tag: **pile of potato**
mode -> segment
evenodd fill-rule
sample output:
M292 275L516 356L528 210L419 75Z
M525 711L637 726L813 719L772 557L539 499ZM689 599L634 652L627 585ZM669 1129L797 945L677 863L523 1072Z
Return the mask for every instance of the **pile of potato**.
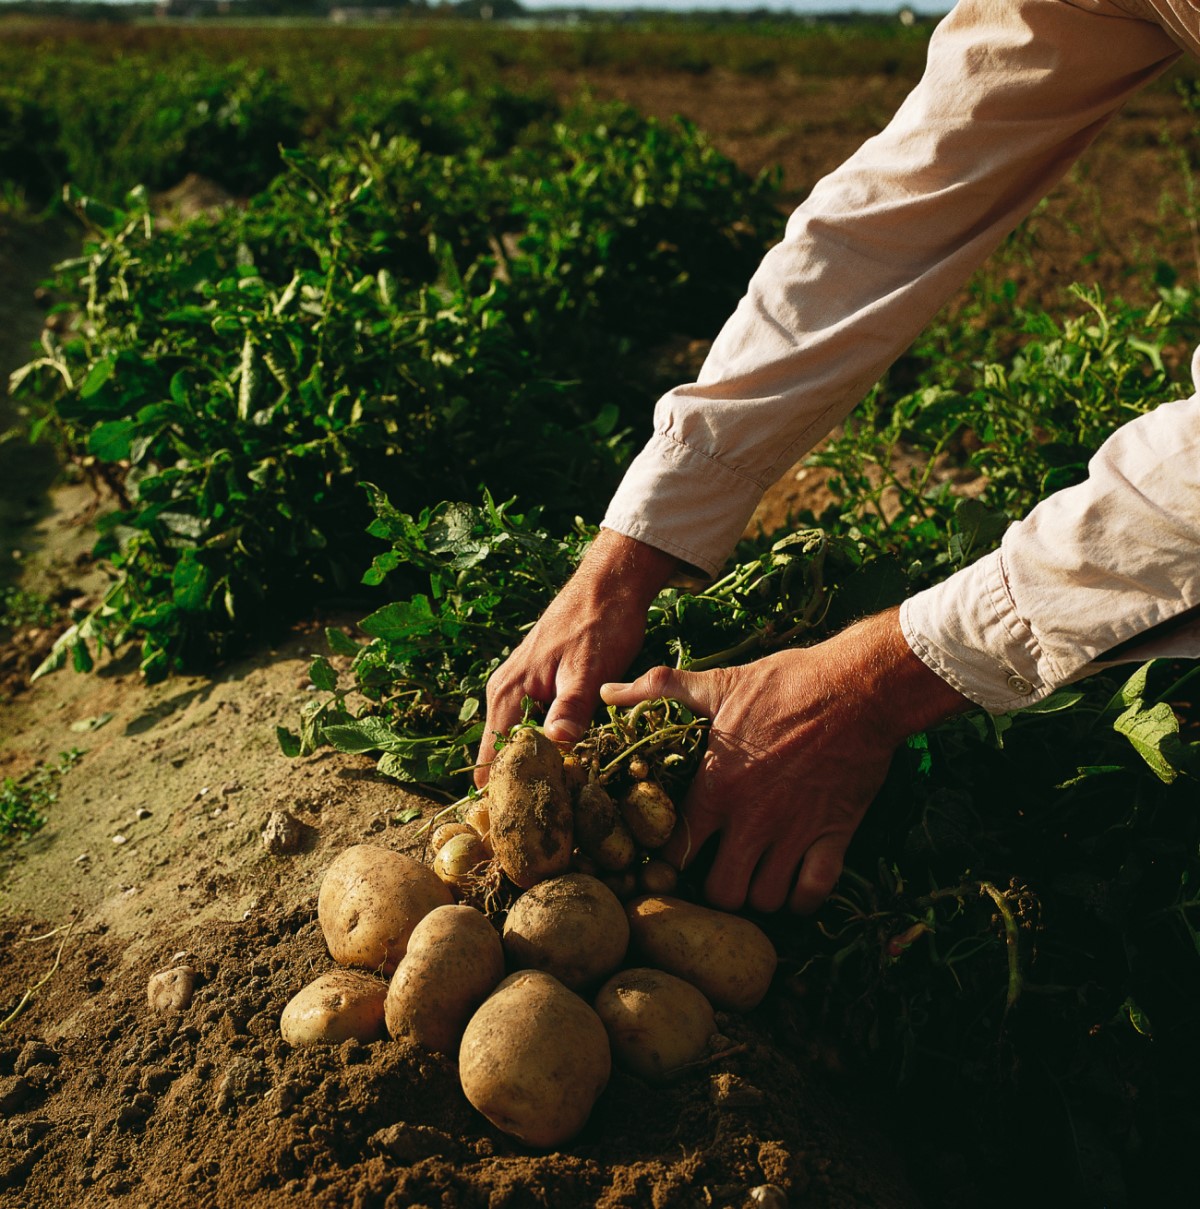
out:
M766 935L749 920L648 890L674 887L673 869L649 855L669 837L676 815L670 797L650 780L634 781L616 803L594 776L582 775L538 729L527 726L515 732L492 766L487 793L465 812L466 820L435 831L433 866L372 844L353 846L333 860L319 889L318 916L335 968L299 992L283 1010L280 1030L291 1045L400 1038L457 1058L463 1090L470 1103L498 1128L529 1146L548 1148L567 1141L582 1128L616 1064L647 1081L667 1080L708 1057L719 1040L714 1009L748 1011L764 998L776 969L776 952Z

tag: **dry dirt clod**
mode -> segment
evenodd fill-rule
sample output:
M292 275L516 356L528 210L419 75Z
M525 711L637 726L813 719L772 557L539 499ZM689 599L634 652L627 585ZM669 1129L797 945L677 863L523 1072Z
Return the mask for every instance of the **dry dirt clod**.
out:
M288 855L299 851L303 838L303 825L287 811L276 810L271 812L266 821L261 834L264 848L270 855Z
M760 1107L765 1103L764 1093L752 1084L736 1075L724 1073L714 1076L711 1086L711 1100L717 1107L748 1109Z
M147 997L151 1009L159 1013L184 1012L190 1006L197 982L198 972L191 966L178 966L155 973L149 980L147 988Z

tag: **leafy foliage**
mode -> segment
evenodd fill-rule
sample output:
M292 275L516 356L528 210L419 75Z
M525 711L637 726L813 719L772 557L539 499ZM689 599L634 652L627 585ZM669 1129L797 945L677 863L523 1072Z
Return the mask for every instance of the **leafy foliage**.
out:
M775 219L766 185L745 181L689 128L662 126L620 110L578 114L543 131L535 175L530 151L492 160L477 153L433 157L408 138L370 139L322 157L288 151L286 172L248 206L179 226L157 224L140 189L118 210L77 194L78 211L97 233L83 257L63 265L57 289L80 308L65 338L44 338L44 354L13 377L14 387L34 397L37 433L50 435L116 496L119 507L102 518L97 554L110 560L118 575L98 607L64 636L43 668L91 666L94 646L113 650L136 640L147 676L205 663L321 598L346 592L369 557L360 478L386 483L399 506L416 511L442 496L511 495L536 481L542 506L558 521L599 507L614 485L626 448L621 410L610 402L616 348L629 348L622 291L572 293L564 248L598 281L615 269L649 298L668 299L701 267L733 296ZM648 233L623 213L630 200L619 187L584 189L587 213L540 198L548 180L580 174L580 148L599 147L612 120L626 131L624 175L641 182ZM686 248L662 249L658 226L686 202L692 182L714 217L711 234ZM646 345L669 334L670 307L661 304L654 324L645 310L635 340ZM609 238L616 228L626 231L619 257Z

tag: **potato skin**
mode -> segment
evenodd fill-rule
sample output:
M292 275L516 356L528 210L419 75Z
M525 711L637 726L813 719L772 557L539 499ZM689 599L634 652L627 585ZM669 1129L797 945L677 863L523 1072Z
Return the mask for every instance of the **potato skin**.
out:
M509 910L503 929L503 945L511 968L532 968L549 972L573 991L596 985L619 968L629 944L629 924L621 903L611 889L598 879L585 873L573 873L541 882L521 895Z
M338 968L324 974L299 991L286 1005L281 1015L280 1028L283 1039L295 1048L316 1044L338 1044L351 1039L367 1042L383 1039L384 1033L384 999L387 992L386 984L360 971Z
M318 898L318 917L332 959L340 964L380 970L390 976L404 953L413 928L433 908L453 902L453 893L426 865L401 853L373 845L353 845L333 860L323 877Z
M519 888L526 889L547 878L568 871L573 847L573 814L561 756L553 742L535 728L525 727L515 732L490 765L487 793L490 817L489 837L500 868Z
M677 814L673 801L659 785L649 781L634 781L622 799L620 808L623 820L639 845L652 850L663 846L669 839L676 824Z
M386 1029L393 1039L407 1038L430 1050L448 1054L456 1052L468 1019L506 974L500 936L484 914L469 905L446 905L435 908L414 927L407 949L387 988L385 1008Z
M754 1008L766 995L777 967L777 954L769 938L751 920L663 895L643 895L625 904L634 948L644 956L646 963L681 977L695 986L718 1008L744 1012Z
M702 1058L708 1053L710 1040L718 1031L713 1009L704 995L690 983L664 971L636 967L614 975L598 992L594 1005L608 1033L616 1064L649 1082L665 1082L676 1070Z
M569 1140L581 1130L611 1074L611 1053L606 1029L591 1007L552 976L541 971L521 971L506 978L469 1021L460 1047L459 1070L463 1090L470 1103L499 1129L531 1147L549 1148Z

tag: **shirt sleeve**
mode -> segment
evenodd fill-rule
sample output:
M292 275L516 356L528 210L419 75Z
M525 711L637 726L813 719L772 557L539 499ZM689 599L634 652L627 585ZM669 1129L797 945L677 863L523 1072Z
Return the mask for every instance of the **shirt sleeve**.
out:
M889 126L817 186L789 220L784 239L766 255L736 310L719 334L696 382L669 391L656 405L654 434L631 465L611 502L602 524L714 574L730 554L765 490L850 411L958 287L1056 182L1125 100L1176 58L1180 50L1156 22L1138 19L1108 0L961 0L932 36L926 71Z
M1030 706L1058 687L1113 663L1167 656L1200 656L1200 477L1200 393L1185 400L1164 404L1122 426L1095 454L1085 482L1051 495L1005 533L1000 549L902 604L900 622L910 648L959 692L994 713ZM1200 391L1200 349L1191 367Z

